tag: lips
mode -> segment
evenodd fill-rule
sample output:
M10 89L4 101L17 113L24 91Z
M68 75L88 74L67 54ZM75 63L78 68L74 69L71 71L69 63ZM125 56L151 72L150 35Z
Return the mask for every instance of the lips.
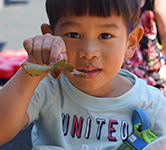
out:
M95 72L100 70L102 69L95 69L89 70L83 69L78 71L85 73Z
M87 74L88 75L83 78L90 79L95 78L102 70L103 69L79 69L78 71L82 72Z

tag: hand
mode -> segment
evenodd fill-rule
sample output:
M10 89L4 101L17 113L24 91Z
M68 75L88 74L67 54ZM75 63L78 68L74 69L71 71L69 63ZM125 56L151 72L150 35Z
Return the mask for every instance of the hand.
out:
M61 60L62 59L63 59L67 60L66 49L65 44L62 38L58 36L54 36L50 34L47 34L43 35L39 35L32 38L26 39L23 44L26 51L27 51L28 55L28 61L33 63L40 64L52 65L57 62L57 58Z

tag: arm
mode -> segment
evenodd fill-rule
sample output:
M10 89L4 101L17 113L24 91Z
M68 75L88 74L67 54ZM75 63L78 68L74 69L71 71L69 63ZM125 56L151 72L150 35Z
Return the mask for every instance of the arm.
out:
M46 74L42 76L38 77L37 76L33 77L28 75L23 68L19 68L21 69L10 79L8 83L6 83L0 91L0 145L4 144L10 140L28 123L29 119L27 113L27 109L29 105L30 100L35 90L39 83L46 75ZM55 62L56 62L57 55L61 57L61 59L67 59L65 46L62 39L59 37L51 36L53 35L46 35L42 35L31 38L24 41L24 46L26 50L28 53L28 61L31 62L39 64L51 64Z
M156 12L156 20L157 24L160 37L162 46L163 46L163 51L165 55L166 53L166 7L165 9L166 4L166 0L154 0L154 8Z
M37 77L31 77L21 68L13 78L0 90L0 138L0 145L1 145L7 142L13 138L28 122L29 120L26 111L28 107L29 102L34 91L39 82L40 82L41 78Z

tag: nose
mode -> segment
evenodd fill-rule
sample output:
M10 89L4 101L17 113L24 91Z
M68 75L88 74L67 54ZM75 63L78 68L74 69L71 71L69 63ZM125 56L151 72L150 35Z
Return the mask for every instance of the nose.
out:
M97 41L93 40L89 40L87 41L82 43L81 45L82 45L79 51L79 58L85 58L89 60L97 58L100 56L99 45L98 47Z

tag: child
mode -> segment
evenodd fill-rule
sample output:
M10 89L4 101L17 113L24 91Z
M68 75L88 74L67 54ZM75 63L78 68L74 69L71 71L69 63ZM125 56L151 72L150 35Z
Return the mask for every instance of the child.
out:
M5 143L11 139L23 128L35 120L35 124L32 131L32 136L33 146L46 145L56 146L69 150L91 150L98 149L102 150L111 149L117 149L132 132L132 125L131 116L133 111L138 108L143 109L147 115L152 129L158 136L166 135L165 129L166 103L165 98L159 90L151 86L147 86L145 82L129 72L120 69L123 62L124 57L131 57L143 34L143 30L141 26L136 26L137 19L139 16L139 0L76 0L47 0L46 5L50 26L44 23L41 27L43 35L39 35L24 41L24 46L29 56L27 60L31 63L52 65L57 62L57 57L61 59L65 59L70 63L74 65L75 69L88 75L85 77L77 77L65 70L58 80L55 80L51 74L47 74L37 77L33 77L27 74L22 67L17 73L0 91L0 144Z

